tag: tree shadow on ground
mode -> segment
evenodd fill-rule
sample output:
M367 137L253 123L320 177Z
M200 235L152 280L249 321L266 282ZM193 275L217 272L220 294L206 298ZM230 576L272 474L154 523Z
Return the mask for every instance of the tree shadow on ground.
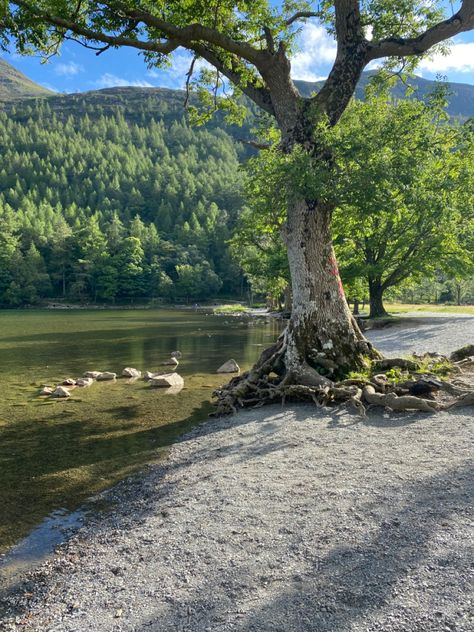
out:
M209 629L220 630L275 632L347 632L357 625L364 631L371 622L377 630L392 629L393 603L403 582L424 565L429 589L423 586L410 597L415 601L398 609L407 617L398 629L408 631L457 629L449 607L451 595L458 597L463 588L462 567L467 578L470 565L470 555L466 548L437 556L430 551L431 541L439 531L453 531L452 521L466 513L473 501L472 465L468 465L451 469L443 474L419 480L404 489L404 497L409 496L408 504L396 497L377 507L378 527L371 536L347 544L336 542L322 557L314 556L302 571L295 567L296 572L285 579L268 577L252 576L251 563L239 569L232 567L206 576L198 588L190 593L186 601L187 609L177 629L192 632L202 632ZM161 610L158 618L150 617L135 629L139 632L150 630L163 631L176 620L176 613ZM435 622L417 620L417 601L425 599L429 602L435 595L446 607L433 614ZM441 577L450 567L454 571L443 584ZM247 607L253 599L255 605Z
M262 590L266 580L252 568L252 560L231 568L209 569L199 579L197 587L189 587L179 629L195 632L207 629L262 630L329 632L347 632L353 622L379 614L394 597L394 585L425 562L432 536L456 516L466 512L472 501L472 470L467 464L439 474L387 489L382 502L372 497L357 508L363 521L368 515L376 527L359 533L359 537L332 537L325 551L307 551L302 570L276 580L271 591ZM273 453L286 453L298 445L281 434L289 410L277 406L266 408L268 412L263 421L249 427L256 420L253 411L245 411L238 416L209 421L179 438L178 442L187 442L234 428L238 431L229 442L215 447L197 443L193 448L193 462L216 460L233 455L235 464L252 462ZM185 474L189 465L187 457L154 466L156 473L152 490L144 488L141 475L119 484L116 489L125 496L124 506L118 508L112 525L105 521L97 526L99 537L109 537L108 532L133 530L135 508L142 521L168 505L172 506L179 477L172 474ZM355 432L359 423L390 431L397 429L389 418L380 420L380 415L371 415L369 420L353 422L346 418L346 425L334 425L335 419L341 424L340 415L334 412L319 412L309 405L291 408L294 421L311 425L311 432L316 437L320 424L335 432L344 427ZM136 630L174 630L176 615L169 604L160 604L155 616L145 617ZM418 413L402 415L404 425L423 421L431 417ZM298 536L290 536L287 546L298 554ZM252 608L244 608L235 616L240 604L252 601L251 592L256 594ZM185 483L187 495L192 498L194 482L188 478ZM154 498L147 509L143 510L142 502L151 492ZM323 532L318 533L316 524L315 538L322 541L329 536ZM460 564L468 563L458 555L454 562ZM245 446L239 438L239 432L246 435Z

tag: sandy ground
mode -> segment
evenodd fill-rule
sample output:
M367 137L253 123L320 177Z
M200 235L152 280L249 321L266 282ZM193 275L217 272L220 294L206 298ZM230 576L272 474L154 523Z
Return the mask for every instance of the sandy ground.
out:
M473 595L473 410L468 408L434 415L372 411L366 421L337 410L321 412L310 406L274 406L204 423L174 446L165 465L152 467L116 487L106 496L118 502L116 510L88 524L8 599L12 614L1 621L2 629L65 631L155 631L404 632L466 632L474 630ZM375 344L391 355L424 349L448 351L474 340L474 318L433 317L403 328L371 332Z

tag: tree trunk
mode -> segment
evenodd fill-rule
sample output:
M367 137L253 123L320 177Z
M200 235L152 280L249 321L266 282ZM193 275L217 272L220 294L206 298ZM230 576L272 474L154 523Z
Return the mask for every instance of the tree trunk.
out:
M285 238L288 254L292 285L293 299L292 315L286 332L287 347L284 362L286 371L301 383L305 383L309 374L316 372L334 379L343 378L350 370L360 370L367 366L367 359L379 356L362 334L349 309L344 293L332 244L331 225L332 209L320 205L316 202L300 200L289 209Z
M285 289L284 292L284 303L283 308L286 313L291 313L292 307L292 295L291 284L288 284Z
M370 312L369 317L374 318L388 316L383 304L383 290L382 285L379 279L369 279Z

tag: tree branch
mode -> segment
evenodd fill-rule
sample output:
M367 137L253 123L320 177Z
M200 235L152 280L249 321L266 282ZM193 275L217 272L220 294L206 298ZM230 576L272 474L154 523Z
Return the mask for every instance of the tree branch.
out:
M288 26L292 25L293 23L302 19L304 19L314 17L318 17L318 14L316 12L308 11L301 11L297 12L285 21L285 25Z
M189 44L193 42L205 42L217 46L250 62L258 66L262 59L262 52L249 44L248 42L235 40L216 29L198 23L194 23L183 27L178 27L146 11L131 9L119 2L105 2L110 9L115 10L118 8L128 17L139 20L148 26L158 29L168 37L179 42L183 45Z
M322 107L327 114L331 124L335 125L344 111L352 96L363 69L367 63L366 59L368 42L364 36L360 16L360 9L358 0L335 0L335 7L337 46L337 54L335 62L327 79L320 92L312 99Z
M266 150L271 149L273 145L268 143L263 143L255 140L249 139L238 138L237 140L242 143L253 147L260 150Z
M418 36L413 38L387 38L378 42L370 42L367 53L367 62L378 58L395 56L402 57L414 55L420 55L428 51L429 48L460 33L470 30L474 28L474 0L463 0L460 10L455 14L449 18L437 24Z
M226 77L257 105L273 116L275 115L270 93L267 89L256 85L249 82L247 78L244 81L235 63L230 67L221 60L215 52L206 46L201 44L193 44L188 46L201 57L207 61Z
M119 35L107 35L80 25L77 22L68 20L41 10L34 6L30 3L23 0L16 0L16 4L29 12L35 17L44 20L50 24L72 32L85 38L92 41L102 42L111 46L125 46L147 51L165 54L169 54L175 50L181 43L171 40L163 42L159 41L144 41Z

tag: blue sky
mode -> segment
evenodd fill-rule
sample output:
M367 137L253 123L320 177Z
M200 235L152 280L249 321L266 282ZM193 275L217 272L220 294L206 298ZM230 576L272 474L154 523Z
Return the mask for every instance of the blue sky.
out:
M57 92L79 92L123 85L178 88L183 87L186 73L189 65L189 56L184 50L178 50L174 55L172 68L164 70L149 70L138 52L130 49L111 50L99 56L77 44L68 43L62 48L61 55L53 58L45 65L38 57L20 57L14 54L0 53L2 57L11 63L33 80ZM292 59L292 74L295 79L314 81L325 77L328 73L335 54L335 42L329 37L324 29L315 23L309 22L302 29L299 40L299 50ZM442 75L450 81L474 84L474 31L459 36L452 41L451 50L449 56L435 55L430 59L423 60L417 73L427 79L434 79L438 75Z

